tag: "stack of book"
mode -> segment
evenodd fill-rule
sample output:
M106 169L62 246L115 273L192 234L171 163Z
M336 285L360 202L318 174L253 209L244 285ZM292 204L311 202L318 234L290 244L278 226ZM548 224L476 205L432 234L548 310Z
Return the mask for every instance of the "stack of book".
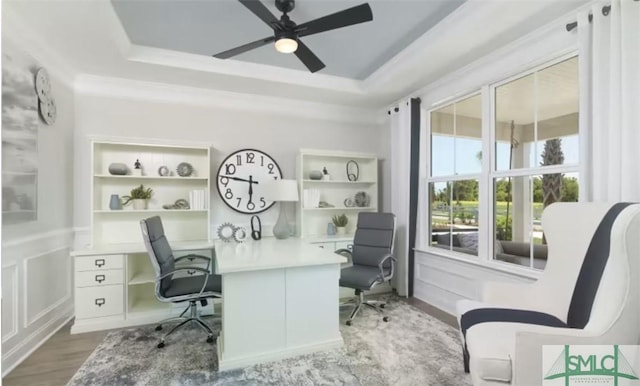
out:
M304 208L317 208L319 207L320 197L320 190L318 189L304 189L303 194L303 202Z
M189 202L191 210L207 210L207 205L206 194L205 190L194 190L189 192Z

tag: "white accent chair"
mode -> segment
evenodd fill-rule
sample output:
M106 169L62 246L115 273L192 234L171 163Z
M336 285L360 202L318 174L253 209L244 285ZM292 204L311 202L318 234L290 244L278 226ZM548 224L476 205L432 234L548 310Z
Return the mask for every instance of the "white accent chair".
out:
M470 359L470 372L474 386L505 385L529 386L542 384L542 345L583 345L640 344L640 204L632 204L620 212L611 226L609 255L594 297L590 313L586 314L585 326L581 328L552 327L525 323L503 322L486 322L473 325L466 332L466 343ZM457 303L458 323L466 312L479 308L503 308L535 311L551 315L566 323L570 317L574 289L583 275L582 264L595 231L613 204L587 203L557 203L546 208L543 214L543 222L549 253L546 268L538 281L531 284L487 283L483 289L482 302L466 300Z

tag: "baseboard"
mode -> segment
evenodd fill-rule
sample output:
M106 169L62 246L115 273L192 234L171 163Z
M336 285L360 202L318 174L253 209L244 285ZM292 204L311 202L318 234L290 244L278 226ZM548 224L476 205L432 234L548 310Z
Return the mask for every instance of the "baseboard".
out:
M3 379L7 375L50 338L70 321L74 316L72 303L60 316L49 321L32 333L6 353L2 355L2 375Z

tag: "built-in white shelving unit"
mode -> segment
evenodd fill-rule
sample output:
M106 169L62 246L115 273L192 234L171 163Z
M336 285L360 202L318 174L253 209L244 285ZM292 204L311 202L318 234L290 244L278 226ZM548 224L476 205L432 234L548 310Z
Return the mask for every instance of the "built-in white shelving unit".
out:
M302 149L298 155L297 174L301 198L298 204L298 234L303 238L311 240L316 243L347 243L352 241L358 213L364 211L378 211L378 161L377 156L370 154ZM349 219L346 235L327 235L327 226L333 216L345 213ZM305 206L304 197L304 190L313 189L320 192L320 200L333 206L327 207ZM369 205L364 207L345 205L345 200L349 198L353 199L357 192L364 192L369 198ZM346 166L351 159L358 164L359 172L357 181L348 181ZM315 180L310 179L311 171L322 171L325 167L331 179ZM332 247L328 244L325 247Z
M179 199L189 199L189 192L195 190L205 190L205 208L209 208L210 177L210 147L180 146L134 143L108 142L92 142L93 163L92 194L92 235L93 245L117 243L140 242L139 220L154 215L162 216L166 233L173 240L205 240L210 238L208 209L180 209L163 209L163 205L172 204ZM149 201L147 210L135 210L130 206L126 206L121 210L110 210L109 205L111 194L117 194L121 197L129 195L130 191L141 184L154 190L153 195ZM142 163L143 175L111 175L108 170L110 163L122 163L128 166L130 174L136 161ZM177 174L176 167L183 161L193 166L193 172L190 176L182 177ZM173 175L160 176L158 169L162 166L167 166Z
M180 312L183 305L159 302L155 295L155 274L150 259L144 248L140 226L141 219L157 215L161 216L166 235L170 241L177 257L193 252L211 257L210 206L210 147L95 141L91 143L92 165L90 210L91 216L91 245L84 250L72 252L75 258L75 283L76 317L72 333L156 322L173 313ZM109 207L111 195L116 194L122 197L130 194L130 190L142 184L154 191L147 210L136 210L127 205L120 210L113 210ZM179 199L189 200L189 193L194 190L204 190L204 209L164 209L162 205L175 203ZM137 160L142 164L143 175L111 175L108 170L110 163L122 163L127 165L130 174ZM183 162L189 163L193 168L191 176L178 176L176 167ZM161 176L158 171L161 166L166 166L173 172L168 176ZM177 265L194 265L204 267L200 262L181 261ZM178 276L200 275L199 272L182 271ZM210 245L205 249L199 249L198 245Z

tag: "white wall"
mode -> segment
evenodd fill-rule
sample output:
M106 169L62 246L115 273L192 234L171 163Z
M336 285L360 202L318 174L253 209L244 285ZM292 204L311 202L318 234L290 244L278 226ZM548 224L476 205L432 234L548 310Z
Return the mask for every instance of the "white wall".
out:
M494 52L441 79L437 82L426 86L416 93L422 100L423 114L431 109L433 105L445 103L446 100L466 95L478 90L484 85L503 80L526 70L577 50L577 32L570 33L565 30L564 23L569 20L558 20ZM482 286L489 281L502 281L531 282L533 279L490 268L485 262L484 266L449 257L433 248L419 246L420 250L416 250L414 285L414 296L441 309L450 313L455 313L455 302L461 299L480 299ZM427 232L425 228L417 231ZM427 224L428 220L421 223Z
M58 115L55 124L48 126L41 121L38 130L38 144L37 221L2 227L2 376L9 371L69 319L74 311L71 287L71 264L69 252L73 239L72 219L73 211L73 170L72 166L73 146L74 99L70 84L47 59L39 56L40 52L36 46L3 28L2 50L26 61L32 71L40 67L46 68L51 76L52 92L57 104Z
M338 116L329 108L323 113L325 106L317 105L317 111L302 114L296 100L284 101L292 113L284 111L270 113L260 105L262 100L235 94L236 101L225 101L222 107L218 101L194 95L195 91L183 88L159 90L152 84L136 83L137 90L132 90L124 85L113 86L113 82L105 79L105 84L110 83L108 92L100 84L100 80L92 79L90 87L85 84L77 84L75 151L76 180L75 197L76 210L74 218L75 226L83 228L90 225L89 206L90 138L135 138L143 140L186 141L209 143L213 147L211 173L214 178L221 161L231 152L244 148L256 148L272 156L278 163L282 170L284 178L295 179L295 168L296 156L300 148L354 151L378 154L381 159L382 187L388 178L388 165L383 161L387 154L383 132L387 128L381 123L375 123L374 117ZM212 203L212 233L223 221L249 226L249 216L232 211L220 199L213 179L211 195ZM277 218L277 205L260 215L264 227L272 226ZM150 97L140 96L140 88L147 88L160 94L167 93L166 98L157 94ZM294 205L290 204L290 221L295 220ZM389 196L382 191L380 203L384 206L383 201ZM81 237L77 242L85 243L87 238ZM343 170L330 171L336 175Z

